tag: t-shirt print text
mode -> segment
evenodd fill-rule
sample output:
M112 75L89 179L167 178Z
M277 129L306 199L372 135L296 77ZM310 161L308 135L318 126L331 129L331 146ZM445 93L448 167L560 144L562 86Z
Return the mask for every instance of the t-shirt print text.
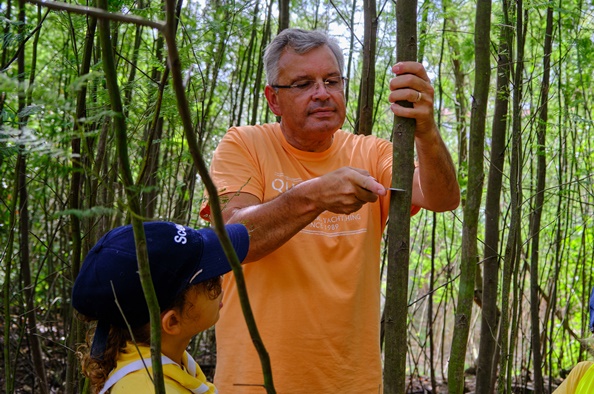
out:
M271 185L272 189L280 193L286 192L296 185L302 182L302 178L296 178L287 176L282 173L274 172L275 178L272 180Z
M300 233L309 234L322 235L327 237L346 236L364 233L367 231L365 227L362 227L362 218L360 213L344 214L337 214L326 211L320 215L312 222L310 224L300 231Z

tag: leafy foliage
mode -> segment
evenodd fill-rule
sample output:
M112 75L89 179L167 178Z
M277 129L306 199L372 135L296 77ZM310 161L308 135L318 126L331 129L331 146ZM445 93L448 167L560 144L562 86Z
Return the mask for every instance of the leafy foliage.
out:
M92 31L90 17L54 11L41 20L34 5L26 5L25 25L17 20L17 4L0 2L2 33L0 77L0 239L1 281L8 297L2 324L10 327L10 364L23 365L26 357L24 289L21 281L19 216L22 212L15 189L19 154L27 157L29 260L38 322L47 338L42 349L46 357L65 361L71 324L69 293L77 262L107 229L127 222L124 192L119 176L111 119L123 115L128 125L128 140L132 169L147 220L166 219L196 226L206 225L198 215L203 200L203 187L192 166L169 78L162 79L167 70L166 48L156 31L126 23L112 23L119 82L124 98L124 114L110 112L98 43L91 39L90 72L82 74L86 35ZM556 9L546 142L542 147L536 141L543 60L544 11L547 3L526 3L526 36L521 111L523 144L520 260L513 285L518 316L518 332L513 361L514 374L529 375L532 350L528 345L531 330L542 332L545 373L552 377L587 356L577 339L587 337L587 302L593 285L592 258L594 190L592 184L594 152L590 136L593 128L591 99L594 57L594 6L580 2L566 2ZM261 94L265 85L260 62L263 49L277 30L276 8L269 1L233 2L223 0L212 2L189 2L182 7L177 37L195 129L206 161L230 125L274 121ZM453 325L461 244L462 209L434 217L425 212L413 217L409 318L411 375L426 374L432 369L445 373L449 349L442 344L435 352L440 365L430 365L427 351L430 328L447 342ZM425 46L423 61L435 89L435 109L443 137L457 162L465 142L459 133L460 126L468 123L469 113L459 113L454 65L457 61L465 78L464 97L472 104L474 54L474 2L427 2L427 30L421 37ZM355 2L355 18L351 21L352 1L292 1L291 24L296 27L330 29L351 59L346 129L351 131L357 119L357 94L361 78L362 2ZM390 67L394 63L395 29L393 2L382 2L379 6L374 134L389 139L393 119L387 101ZM530 253L529 217L534 210L536 159L545 155L547 175L540 240L540 327L530 327L528 316L529 275L526 260ZM110 11L164 20L161 2L109 1ZM509 139L507 148L501 204L499 256L503 257L510 219ZM491 88L484 158L489 158L496 72L492 72ZM473 364L478 345L478 322L473 321L466 363ZM206 335L191 349L205 359L212 356L212 336ZM501 27L499 4L493 6L492 48ZM20 83L16 57L23 46L25 59L24 79ZM467 189L467 161L462 160L458 168L463 190ZM479 268L483 254L484 216L479 219ZM426 310L430 297L436 306L432 317L427 318ZM26 370L16 369L17 381L30 376ZM79 235L83 244L77 256L73 245ZM62 391L63 378L50 383ZM80 233L73 233L73 223L80 223ZM495 68L497 52L493 49L491 62ZM430 230L433 225L437 233L433 240Z

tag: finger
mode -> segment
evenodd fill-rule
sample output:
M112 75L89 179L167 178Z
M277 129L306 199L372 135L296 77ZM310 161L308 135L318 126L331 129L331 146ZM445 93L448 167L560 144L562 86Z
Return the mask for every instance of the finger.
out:
M372 196L368 195L366 201L375 201L378 195L383 197L386 193L385 187L374 178L370 176L366 176L363 180L360 187L365 191L372 194Z
M390 102L393 103L403 101L407 101L414 104L418 104L424 99L425 95L421 91L413 89L400 89L393 92L389 95Z
M418 91L424 94L432 95L434 90L431 84L427 82L416 76L410 75L403 75L390 79L389 87L391 94L401 91L400 93L403 95L402 99L408 99L408 95L410 90Z
M427 104L425 99L423 98L421 102L415 104L411 107L402 106L399 102L395 102L390 104L390 109L393 113L395 115L406 118L413 118L418 121L429 122L433 117L433 110L432 106Z
M414 75L423 80L427 82L431 82L424 67L421 63L415 62L400 62L396 64L392 67L392 72L398 76L401 76L406 74L410 74Z

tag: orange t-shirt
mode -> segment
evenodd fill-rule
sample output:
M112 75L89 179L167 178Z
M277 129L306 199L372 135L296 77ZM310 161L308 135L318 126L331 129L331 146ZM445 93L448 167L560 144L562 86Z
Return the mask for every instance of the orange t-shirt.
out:
M380 244L389 209L389 195L373 203L366 204L358 211L349 215L324 212L280 248L260 260L243 266L248 293L259 331L270 357L275 388L279 394L320 393L348 393L379 392L382 382L382 373L379 338L380 322ZM215 152L211 164L211 175L221 194L239 191L252 194L262 201L268 201L302 181L323 175L344 166L349 166L365 169L386 187L391 183L392 143L372 136L356 135L339 130L335 133L332 146L326 152L316 153L297 150L286 141L277 123L258 126L238 127L229 130ZM220 319L216 326L217 348L217 364L214 382L220 394L264 393L261 365L243 317L233 275L227 274L223 281L224 295ZM207 219L209 208L205 204L200 214Z

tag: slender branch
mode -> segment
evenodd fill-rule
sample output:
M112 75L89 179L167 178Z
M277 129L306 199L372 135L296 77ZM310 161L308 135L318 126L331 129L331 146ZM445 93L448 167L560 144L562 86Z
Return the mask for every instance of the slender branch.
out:
M20 53L24 48L26 44L30 38L34 37L41 28L46 18L49 13L49 10L43 17L35 28L31 31L29 35L22 40L19 47L13 57L5 64L0 64L0 72L4 72L14 61L16 61Z
M165 27L164 23L160 21L154 21L133 15L127 15L119 13L111 12L94 7L76 5L58 1L44 0L27 0L28 3L44 6L50 9L60 11L65 11L77 14L93 16L99 19L104 19L111 20L139 25L146 26L162 31Z
M167 0L166 5L166 11L167 19L166 28L163 32L166 40L168 51L169 66L171 71L173 87L176 95L179 114L182 122L187 143L193 160L210 196L211 211L214 224L214 229L221 243L232 268L236 281L240 302L252 341L259 355L263 371L264 387L268 394L276 394L274 386L269 356L257 328L250 304L241 265L225 229L216 187L209 175L207 167L201 154L194 130L188 102L185 93L181 71L181 64L175 38L176 27L175 0Z

